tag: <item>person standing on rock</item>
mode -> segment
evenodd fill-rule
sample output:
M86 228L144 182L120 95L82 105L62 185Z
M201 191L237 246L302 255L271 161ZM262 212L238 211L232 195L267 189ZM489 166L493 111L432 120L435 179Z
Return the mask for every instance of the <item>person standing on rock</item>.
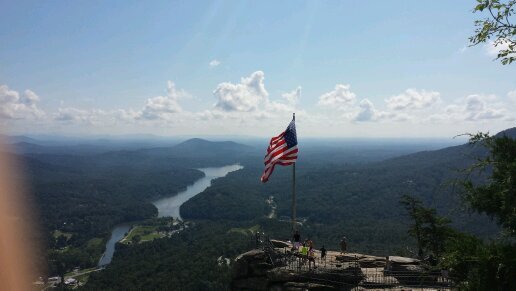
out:
M320 250L321 254L321 266L324 261L324 266L326 266L326 254L327 250L325 249L324 244Z
M300 234L298 230L296 230L293 236L294 243L293 245L296 250L299 249L300 245Z
M343 237L340 243L341 251L342 253L346 253L347 249L347 246L346 237Z
M307 239L306 244L309 248L309 250L312 250L314 246L314 244L312 240L311 239Z
M312 248L314 247L310 247L308 251L308 258L309 270L313 269L311 268L312 264L314 269L317 268L315 262L315 250Z
M314 264L314 268L315 270L315 254L314 243L310 238L305 241L307 247L308 245L308 268L310 271L311 267L311 263L313 263Z

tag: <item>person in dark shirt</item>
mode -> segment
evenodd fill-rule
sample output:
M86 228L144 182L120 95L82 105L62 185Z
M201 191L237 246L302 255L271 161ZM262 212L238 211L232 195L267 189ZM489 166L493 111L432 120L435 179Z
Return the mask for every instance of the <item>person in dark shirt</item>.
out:
M347 244L346 237L343 237L340 243L341 249L341 253L346 253L347 249Z
M293 245L296 250L300 247L300 235L299 231L296 230L293 236L294 243Z
M327 251L324 246L324 244L320 250L321 254L320 262L321 260L320 264L322 265L323 263L325 267L326 265L326 257Z

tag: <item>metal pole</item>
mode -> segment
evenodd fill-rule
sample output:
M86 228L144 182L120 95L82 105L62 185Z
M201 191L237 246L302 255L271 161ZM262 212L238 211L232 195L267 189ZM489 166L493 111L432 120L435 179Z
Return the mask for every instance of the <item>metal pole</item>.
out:
M297 227L296 222L296 200L295 181L295 166L296 164L294 162L293 167L293 185L292 204L292 223L293 231L296 231Z
M294 232L295 232L297 228L296 221L296 200L295 181L295 167L296 163L294 161L293 166L293 178L292 183L293 181L292 192L293 190L292 199L292 227ZM293 119L295 122L295 113L293 113Z

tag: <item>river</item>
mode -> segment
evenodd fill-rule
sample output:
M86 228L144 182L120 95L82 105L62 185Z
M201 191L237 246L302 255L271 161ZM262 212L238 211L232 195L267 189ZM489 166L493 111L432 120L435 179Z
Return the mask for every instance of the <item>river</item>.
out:
M202 168L197 170L204 172L205 176L197 181L193 184L187 187L187 189L173 196L162 198L153 202L153 204L158 208L158 217L172 217L181 219L180 212L179 210L181 205L191 198L207 189L211 184L212 180L217 178L224 177L230 172L242 169L243 167L239 165L229 165L229 166L209 168Z
M153 202L152 203L158 208L158 217L173 217L178 219L182 219L179 210L181 205L191 198L207 189L211 184L212 180L218 178L225 177L228 173L242 169L243 166L237 164L220 167L215 167L203 168L197 169L203 172L205 176L196 181L191 185L187 186L186 190L179 192L175 195L168 197L161 198ZM115 246L118 241L120 241L131 228L131 224L125 223L116 226L113 230L110 238L106 244L106 250L105 252L99 261L98 267L108 265L111 261L115 251Z

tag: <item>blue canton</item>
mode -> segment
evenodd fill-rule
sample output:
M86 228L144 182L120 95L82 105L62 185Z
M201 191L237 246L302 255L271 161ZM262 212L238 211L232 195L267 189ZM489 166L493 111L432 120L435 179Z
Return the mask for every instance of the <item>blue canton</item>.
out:
M296 130L294 121L292 121L289 125L285 132L284 138L287 144L287 148L291 148L297 145L298 144Z

